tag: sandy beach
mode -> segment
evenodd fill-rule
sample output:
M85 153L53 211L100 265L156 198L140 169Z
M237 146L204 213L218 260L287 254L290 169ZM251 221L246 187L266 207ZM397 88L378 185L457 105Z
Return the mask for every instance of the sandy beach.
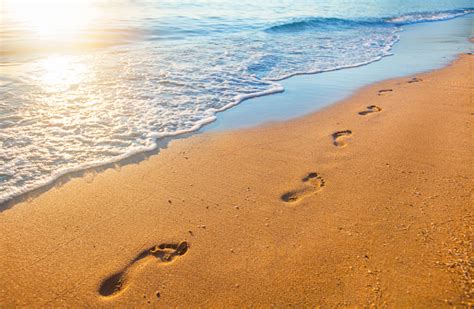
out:
M33 198L2 209L0 216L0 304L4 307L120 307L263 306L380 307L459 308L472 306L472 218L474 166L472 55L463 55L451 65L438 71L382 82L362 89L348 99L305 117L244 130L199 134L170 142L160 153L140 162L73 179Z

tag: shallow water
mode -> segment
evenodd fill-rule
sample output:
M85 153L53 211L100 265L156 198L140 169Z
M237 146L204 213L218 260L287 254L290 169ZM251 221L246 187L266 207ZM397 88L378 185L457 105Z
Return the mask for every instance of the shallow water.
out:
M471 13L470 1L420 1L408 4L403 1L291 1L127 1L53 1L7 0L1 7L0 94L0 202L49 182L67 172L118 160L134 153L155 148L157 138L195 130L216 118L216 113L239 103L244 99L283 91L284 83L278 81L296 74L323 72L371 63L391 54L403 28L410 24L450 19Z
M246 128L273 121L287 120L305 115L348 97L357 90L372 83L383 80L417 74L440 68L447 65L457 57L459 53L472 52L474 46L467 38L472 35L472 16L466 16L456 19L434 23L426 23L404 26L404 30L400 35L400 40L391 51L393 55L377 62L362 66L318 74L296 76L280 82L285 89L284 93L255 98L244 102L226 112L217 114L217 120L202 128L201 131L216 131ZM371 104L375 102L367 102Z

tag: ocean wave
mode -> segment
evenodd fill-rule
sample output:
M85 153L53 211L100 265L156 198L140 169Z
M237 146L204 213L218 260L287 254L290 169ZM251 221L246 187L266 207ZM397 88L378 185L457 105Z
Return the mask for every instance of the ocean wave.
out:
M334 18L314 17L299 19L286 23L275 25L264 30L267 32L297 32L316 28L321 29L336 28L334 27L342 28L347 27L368 26L381 25L382 23L379 19L369 20L362 20Z
M462 9L434 12L417 12L398 16L382 18L350 19L317 17L312 17L300 19L296 19L283 23L275 25L265 29L264 31L269 33L276 32L296 32L315 29L339 29L359 27L371 27L376 26L380 27L389 26L401 26L411 24L447 20L473 13L474 12L474 8L465 8L467 9Z
M474 8L468 8L464 9L452 10L437 12L425 12L413 13L405 15L394 17L386 18L385 22L397 25L403 25L430 22L447 20L469 14L474 13Z

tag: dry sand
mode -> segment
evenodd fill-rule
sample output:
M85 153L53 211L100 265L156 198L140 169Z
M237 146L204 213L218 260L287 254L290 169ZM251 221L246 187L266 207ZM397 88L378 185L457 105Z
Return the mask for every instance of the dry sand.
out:
M0 302L4 307L17 306L196 306L289 305L421 307L459 307L472 305L472 205L474 143L473 134L474 107L472 99L472 56L465 55L448 67L431 73L379 83L363 89L349 99L304 118L240 131L197 135L172 142L159 154L139 163L72 180L31 200L16 204L0 213Z

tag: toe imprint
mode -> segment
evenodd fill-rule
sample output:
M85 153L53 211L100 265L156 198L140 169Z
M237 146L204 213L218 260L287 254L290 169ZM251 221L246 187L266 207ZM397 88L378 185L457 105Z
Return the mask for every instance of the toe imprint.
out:
M318 173L314 172L309 172L306 176L302 178L302 186L299 188L285 193L281 196L281 200L287 203L291 203L299 201L310 195L314 194L320 191L325 184L325 180Z
M376 105L369 105L368 107L367 105L367 110L359 112L359 115L366 115L372 113L374 113L382 111L382 110L383 109Z
M388 93L393 91L393 89L389 88L387 89L382 89L378 91L378 95L381 96Z

